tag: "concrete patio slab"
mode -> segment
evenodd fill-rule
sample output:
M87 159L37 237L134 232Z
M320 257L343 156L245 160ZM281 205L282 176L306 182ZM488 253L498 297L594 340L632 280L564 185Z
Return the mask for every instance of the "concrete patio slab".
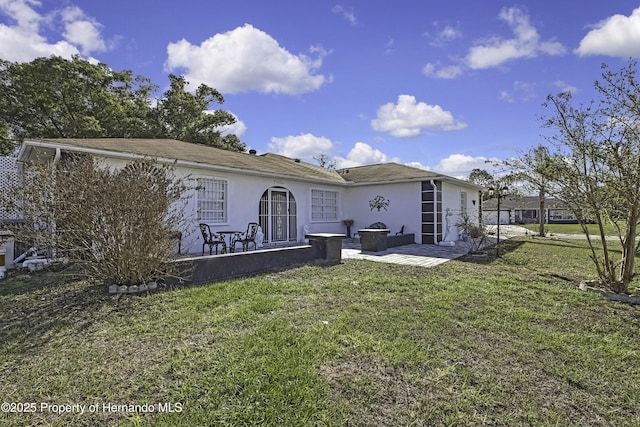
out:
M413 244L390 248L386 250L378 252L371 252L361 251L358 240L343 239L342 259L361 259L378 262L382 262L405 265L411 265L423 267L432 267L460 257L467 254L470 248L467 244L461 241L455 242L455 246L442 246L426 244ZM501 225L501 240L519 235L523 235L530 232L526 228L510 225ZM487 246L493 246L497 239L490 237L487 242Z
M434 245L411 244L392 248L378 252L368 252L355 248L343 247L342 254L342 259L363 259L372 261L406 265L412 265L424 267L432 267L464 255L468 252L468 247L462 242L457 242L456 246L447 247Z

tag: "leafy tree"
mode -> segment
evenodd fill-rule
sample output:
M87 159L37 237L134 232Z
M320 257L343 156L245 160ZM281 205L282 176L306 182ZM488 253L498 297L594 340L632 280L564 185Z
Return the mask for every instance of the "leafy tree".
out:
M235 116L223 110L208 111L211 104L224 102L223 96L215 89L203 84L198 87L193 95L186 90L187 82L183 76L169 75L170 87L164 94L157 107L158 118L164 136L188 142L203 144L235 151L244 151L246 147L235 135L222 136L218 127L235 123Z
M494 176L484 169L474 168L470 173L468 177L468 181L472 183L477 185L489 187L493 184L494 180Z
M550 185L552 185L552 180L554 168L548 148L540 144L517 158L505 160L503 164L510 172L510 179L513 181L525 182L533 190L537 192L539 203L539 235L545 237L545 204Z
M496 178L490 173L484 169L474 168L470 173L468 177L468 181L474 184L482 186L488 188L492 187L499 188L496 185ZM483 200L487 200L488 196L488 192L483 192Z
M471 183L488 188L492 187L496 189L505 187L505 186L509 187L509 192L510 196L517 197L523 196L524 192L515 176L507 170L503 171L500 175L493 175L484 169L474 168L470 173L467 179ZM505 169L504 163L496 162L486 162L491 163L493 167ZM489 193L485 191L482 196L484 202L490 198Z
M13 151L14 147L13 143L9 137L8 131L4 125L0 124L0 156L4 156L8 155Z
M205 85L200 85L193 95L186 90L187 83L184 77L169 75L170 87L156 103L153 98L157 88L148 78L136 76L128 70L118 72L112 70L105 64L92 64L76 56L70 60L52 56L47 58L38 58L28 63L13 63L0 60L0 151L5 152L10 149L4 139L21 140L25 138L86 138L109 137L134 138L172 138L237 151L245 151L245 146L236 135L221 135L219 130L221 126L233 124L236 117L222 110L209 111L210 104L223 103L223 97L218 91Z
M146 79L132 76L131 72L114 72L105 64L92 64L77 57L69 60L53 56L48 58L38 58L29 63L10 63L3 60L0 64L0 106L3 112L0 121L0 126L4 126L13 138L19 140L29 137L56 138L128 137L147 136L146 126L151 108L148 100L155 87Z
M591 248L591 257L595 264L601 282L615 291L622 292L626 291L635 274L635 255L640 246L636 240L638 224L640 220L640 143L638 123L640 123L640 83L636 76L637 62L632 60L626 67L617 72L612 72L603 64L602 80L596 82L595 86L599 99L584 105L574 106L571 93L563 93L547 98L546 106L552 109L552 115L546 118L544 125L558 132L549 138L559 149L552 157L555 192L561 199L568 203L579 220ZM621 258L615 261L615 247L606 239L605 226L606 222L614 223L622 252ZM598 227L598 245L593 241L586 226L587 220L594 220Z

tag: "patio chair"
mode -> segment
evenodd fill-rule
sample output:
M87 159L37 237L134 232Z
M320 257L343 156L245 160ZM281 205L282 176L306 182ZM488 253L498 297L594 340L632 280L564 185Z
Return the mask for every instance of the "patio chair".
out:
M216 256L218 253L218 246L222 245L222 249L221 253L227 253L227 248L226 243L223 237L211 232L210 225L202 223L198 225L202 234L203 240L202 251L202 255L204 255L205 244L209 246L210 254L211 256L213 251L214 246L216 250Z
M254 243L254 251L256 248L256 241L255 243L256 235L259 227L259 223L252 222L248 224L247 231L243 233L236 237L232 243L232 247L233 247L235 251L235 248L236 243L241 243L244 251L248 250L249 243Z
M404 233L405 225L402 225L400 231L395 233L395 235L404 235Z
M181 255L181 250L182 232L178 230L173 230L170 232L170 236L172 240L173 239L177 240L178 244L178 255Z

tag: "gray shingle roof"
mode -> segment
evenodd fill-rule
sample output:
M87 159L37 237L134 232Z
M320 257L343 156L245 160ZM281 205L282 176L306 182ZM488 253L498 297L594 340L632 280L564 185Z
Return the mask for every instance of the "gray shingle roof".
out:
M229 151L203 145L168 139L137 139L115 138L96 138L94 139L52 139L32 140L38 143L53 143L68 151L97 150L115 154L124 153L158 158L173 159L196 163L207 166L235 169L239 171L247 171L333 183L344 183L342 177L335 171L323 168L303 162L298 162L290 158L273 154L259 155Z
M379 164L340 169L338 171L346 181L357 183L368 183L413 180L421 180L439 177L440 175L432 172L403 165L396 163L387 163L383 164Z
M448 176L422 169L391 162L389 163L371 165L340 169L338 171L347 182L360 183L383 183L392 182L423 181L433 179L444 180L479 189L484 188L465 181Z
M25 153L21 152L21 160L29 159L31 147L41 145L51 153L54 146L66 151L88 151L108 156L135 155L187 162L215 170L236 170L240 173L261 174L286 178L287 177L322 183L341 184L355 184L418 181L433 179L445 180L459 183L474 188L483 189L468 182L436 173L396 163L388 163L347 168L336 171L271 153L261 155L233 152L203 145L168 139L94 138L96 139L42 139L25 141Z

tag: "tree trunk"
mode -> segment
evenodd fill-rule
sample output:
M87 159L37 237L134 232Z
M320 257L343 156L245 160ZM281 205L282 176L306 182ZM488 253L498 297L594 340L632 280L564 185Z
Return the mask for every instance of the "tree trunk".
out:
M614 263L610 260L609 253L608 243L606 239L606 234L604 229L604 225L602 216L598 212L596 215L602 249L604 270L605 277L603 278L606 285L613 288L617 280Z
M621 280L617 286L618 289L612 289L617 292L626 292L634 276L634 272L636 249L636 241L638 217L640 213L635 208L629 216L627 220L625 238L622 244L623 255L621 269Z
M542 189L539 192L539 236L541 237L545 237L545 216L546 218L545 211L545 193Z
M616 283L613 290L617 292L626 292L633 278L634 273L635 255L635 230L627 234L623 247L623 256L621 269L621 280Z

